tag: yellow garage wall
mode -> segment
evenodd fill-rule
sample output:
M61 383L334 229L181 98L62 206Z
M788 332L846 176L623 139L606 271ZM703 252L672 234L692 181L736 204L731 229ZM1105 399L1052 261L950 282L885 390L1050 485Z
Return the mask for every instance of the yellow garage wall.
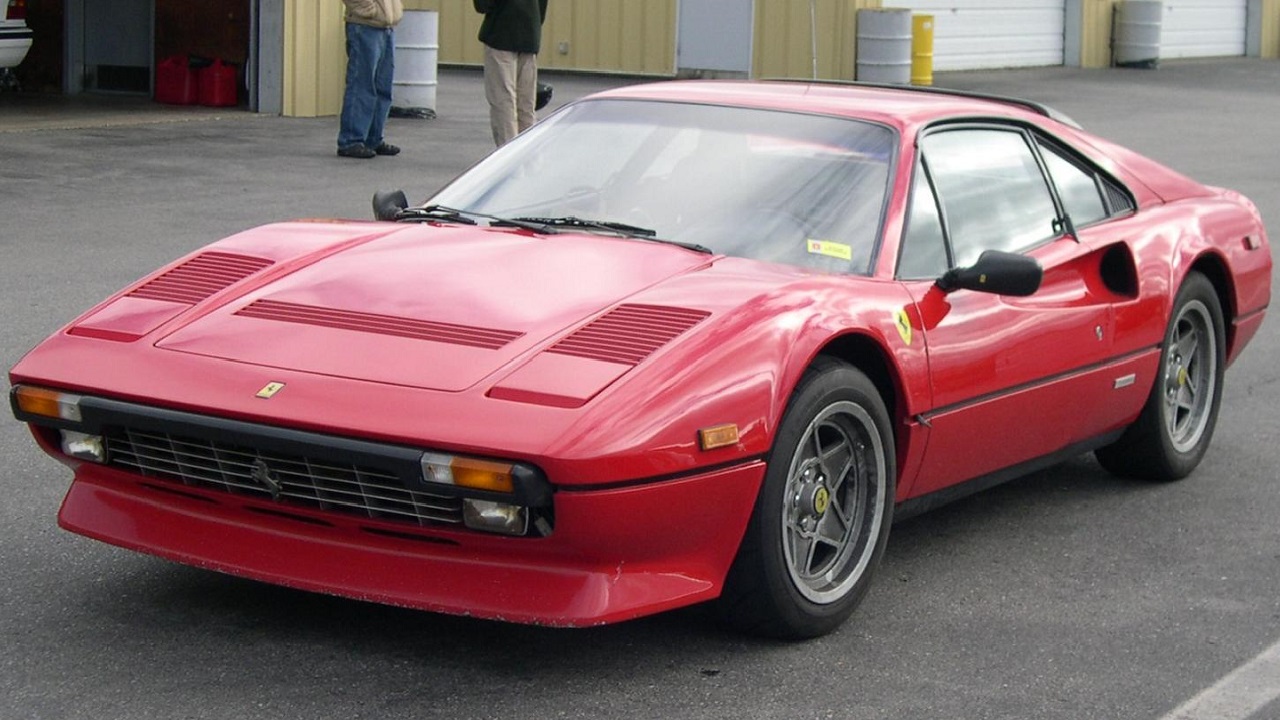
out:
M814 47L812 28L816 25L817 73L819 78L854 80L856 58L856 15L858 10L880 8L884 3L880 0L841 0L813 3L790 0L756 0L753 74L757 77L813 77Z
M539 67L668 76L675 74L675 55L676 0L551 0L543 36L543 49L539 57Z
M345 69L345 40L341 1L284 0L284 59L282 113L287 116L310 117L335 115L340 113Z
M539 65L543 68L650 75L674 75L676 0L550 0L543 35L543 49L539 56ZM439 11L439 60L445 64L481 65L483 61L482 47L477 38L482 16L475 12L472 0L405 0L405 8Z
M1275 59L1280 57L1280 0L1262 0L1262 27L1260 53L1261 57Z
M1081 10L1081 66L1087 68L1103 68L1111 65L1111 37L1113 21L1113 9L1117 0L1083 0Z

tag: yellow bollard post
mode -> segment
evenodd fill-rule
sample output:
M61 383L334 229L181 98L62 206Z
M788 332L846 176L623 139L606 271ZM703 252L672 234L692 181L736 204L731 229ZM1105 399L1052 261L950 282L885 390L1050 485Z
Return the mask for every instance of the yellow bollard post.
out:
M911 82L915 85L931 86L933 79L933 53L934 41L933 16L925 14L914 14L913 18L912 37L912 61Z

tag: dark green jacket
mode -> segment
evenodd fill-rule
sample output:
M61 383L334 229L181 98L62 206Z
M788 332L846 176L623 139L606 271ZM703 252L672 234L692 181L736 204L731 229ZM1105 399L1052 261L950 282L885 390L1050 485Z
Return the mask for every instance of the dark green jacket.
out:
M511 52L536 54L540 51L542 25L546 15L548 0L473 0L476 11L485 14L479 33L479 41L492 48Z

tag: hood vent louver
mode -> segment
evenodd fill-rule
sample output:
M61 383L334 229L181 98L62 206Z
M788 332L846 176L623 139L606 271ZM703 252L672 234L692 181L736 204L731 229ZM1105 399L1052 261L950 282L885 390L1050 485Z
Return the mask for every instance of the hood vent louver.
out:
M548 352L636 366L654 352L710 315L710 312L681 308L633 304L626 304L618 307L579 329L549 348Z
M239 316L402 337L495 350L522 336L524 333L429 321L393 316L351 311L270 300L258 300L234 313Z
M127 294L131 297L193 305L272 264L271 260L220 252L205 252L149 281Z

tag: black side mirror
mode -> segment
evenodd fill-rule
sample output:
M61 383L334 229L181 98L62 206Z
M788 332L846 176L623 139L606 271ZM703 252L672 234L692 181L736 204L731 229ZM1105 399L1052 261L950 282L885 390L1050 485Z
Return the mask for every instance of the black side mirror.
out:
M395 220L400 212L408 207L407 197L401 189L393 191L376 191L373 196L372 205L375 219L381 221Z
M988 250L983 252L976 262L968 267L951 269L935 282L944 293L962 289L1012 296L1030 296L1038 290L1043 276L1043 269L1035 259L1024 255L994 250Z
M536 88L536 95L535 110L541 110L551 101L553 93L553 88L550 84L539 82Z

